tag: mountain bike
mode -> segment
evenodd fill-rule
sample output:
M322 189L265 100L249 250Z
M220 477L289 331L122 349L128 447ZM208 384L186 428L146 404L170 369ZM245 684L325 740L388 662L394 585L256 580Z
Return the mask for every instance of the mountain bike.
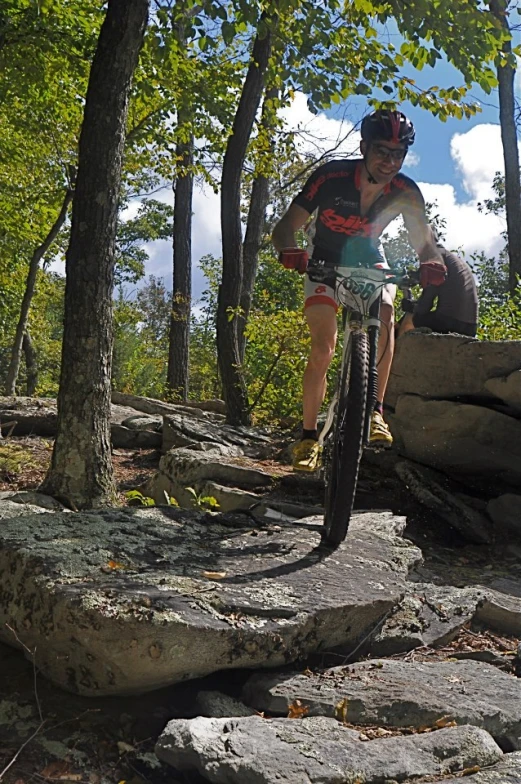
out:
M345 539L354 504L360 463L364 447L368 446L371 418L376 401L378 377L377 366L377 352L380 323L380 309L382 290L386 284L394 284L401 288L409 288L418 281L418 273L414 270L404 270L400 274L387 268L357 268L341 266L331 267L312 259L307 270L316 282L335 280L338 299L343 309L344 334L341 359L334 396L329 406L324 427L318 440L323 449L323 458L325 485L325 512L323 538L326 543L336 547Z

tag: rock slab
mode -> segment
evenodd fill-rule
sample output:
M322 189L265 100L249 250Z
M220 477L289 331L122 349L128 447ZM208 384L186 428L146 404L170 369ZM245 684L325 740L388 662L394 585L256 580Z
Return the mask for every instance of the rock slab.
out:
M411 780L421 777L452 773L473 767L490 765L502 759L502 751L485 731L472 727L454 727L427 734L362 741L359 733L325 717L314 717L299 719L264 719L260 717L229 719L214 719L199 717L192 720L173 720L168 724L156 745L156 756L182 771L197 771L208 781L217 784L317 784L381 784L385 782Z
M521 681L491 665L475 661L426 663L395 660L375 659L317 673L256 673L245 683L243 694L244 701L258 710L279 715L287 715L289 708L297 699L306 706L310 715L322 715L337 718L356 724L418 729L433 726L441 719L483 728L506 750L521 750Z
M401 598L409 569L422 558L418 549L399 536L406 521L387 512L355 515L345 544L334 552L320 546L320 518L296 524L254 526L248 515L204 515L171 507L110 510L93 513L34 513L18 504L5 502L10 508L0 525L0 640L13 645L13 637L6 624L14 629L21 643L31 650L37 647L38 669L61 687L85 695L141 693L224 669L281 666L313 652L341 645L356 646Z

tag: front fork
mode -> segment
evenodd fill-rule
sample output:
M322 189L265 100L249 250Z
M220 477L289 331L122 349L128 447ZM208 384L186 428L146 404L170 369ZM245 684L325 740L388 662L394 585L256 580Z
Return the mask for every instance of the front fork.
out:
M380 319L379 320L380 308L380 297L370 308L367 331L369 338L369 365L368 392L365 416L363 440L364 445L367 446L369 442L371 420L375 405L377 401L378 385L377 357Z
M338 377L335 392L328 408L325 423L319 437L319 445L323 445L333 425L342 382L343 371L347 359L345 355L347 348L349 336L349 332L353 329L367 328L370 346L369 363L368 393L365 416L363 442L364 446L368 445L369 439L371 419L377 399L378 387L377 354L378 348L379 328L380 298L370 308L369 317L365 318L363 322L355 317L351 322L347 322L346 314L344 312L344 330L343 351L341 365L341 372Z

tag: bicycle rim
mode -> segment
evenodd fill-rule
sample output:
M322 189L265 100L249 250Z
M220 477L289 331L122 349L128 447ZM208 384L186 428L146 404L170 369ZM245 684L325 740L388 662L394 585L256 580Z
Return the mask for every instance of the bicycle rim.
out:
M325 525L325 539L331 546L338 546L346 537L354 503L360 462L363 448L364 424L368 390L369 364L369 342L367 333L363 330L358 329L350 332L346 372L341 386L336 420L334 430L329 469L326 476Z

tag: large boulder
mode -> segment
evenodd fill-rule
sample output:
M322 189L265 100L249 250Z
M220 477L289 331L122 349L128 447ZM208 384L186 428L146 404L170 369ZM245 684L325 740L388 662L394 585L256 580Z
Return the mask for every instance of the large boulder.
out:
M246 682L243 692L244 701L259 711L286 716L297 699L306 709L307 715L324 715L354 724L418 729L435 725L440 719L484 728L504 748L521 750L521 681L493 666L479 661L436 662L430 663L380 659L372 659L315 673L307 670L303 673L256 673Z
M505 376L521 368L521 341L481 341L457 335L444 335L409 332L397 341L385 402L393 408L401 395L412 394L435 399L490 398L498 394L487 387L488 380Z
M431 777L494 764L504 758L500 748L485 731L472 727L453 727L426 734L383 738L364 743L362 734L325 717L313 717L298 719L251 717L224 719L198 717L191 720L180 719L169 722L156 745L156 755L179 770L202 774L205 781L221 784L339 784L381 784L385 782L412 781L421 777Z
M487 506L487 512L499 530L504 531L507 535L512 536L518 539L521 538L521 495L513 494L505 494L490 500Z
M519 487L521 480L521 421L494 410L476 405L443 400L430 400L414 395L401 395L397 401L395 413L389 420L398 451L403 455L415 461L441 470L450 475L470 479L483 486L487 484Z
M162 452L167 452L172 449L191 445L195 442L206 443L211 443L233 447L242 453L255 457L266 457L271 450L271 437L253 428L248 428L244 426L232 426L217 422L201 419L195 420L193 416L180 413L164 415Z
M356 646L402 598L409 570L421 559L419 550L400 536L406 521L389 513L355 514L345 543L334 552L320 545L321 518L295 524L255 526L246 514L211 516L170 508L118 509L87 513L39 513L7 501L9 511L0 524L0 641L23 646L25 651L38 650L37 670L66 690L91 695L140 693L229 668L275 667L339 645Z
M506 376L488 379L485 384L486 389L518 412L521 412L521 369L513 372Z
M161 458L158 471L146 484L144 493L152 498L159 504L164 503L165 493L170 497L174 497L181 506L190 508L194 496L187 488L191 488L199 495L209 494L208 482L237 489L251 491L256 488L266 488L273 484L274 478L267 472L248 465L248 461L240 457L223 459L219 451L195 451L189 448L177 448L169 451ZM231 494L220 492L221 500L225 501L225 511L235 508L241 508L241 503L231 504ZM257 500L253 496L246 506L250 506ZM235 493L236 501L240 500Z
M433 511L457 530L468 540L479 544L490 543L493 538L493 527L490 520L481 510L475 509L451 491L451 484L449 478L442 473L408 460L403 460L396 463L395 468L396 472L405 484L413 497L420 503Z
M52 437L56 435L57 421L57 405L56 400L48 398L8 397L0 397L0 422L13 422L15 427L9 428L11 436L28 436L35 435L45 437ZM112 403L111 408L111 443L116 448L160 448L162 441L161 431L162 425L162 416L146 417L137 414L136 410L130 407Z

